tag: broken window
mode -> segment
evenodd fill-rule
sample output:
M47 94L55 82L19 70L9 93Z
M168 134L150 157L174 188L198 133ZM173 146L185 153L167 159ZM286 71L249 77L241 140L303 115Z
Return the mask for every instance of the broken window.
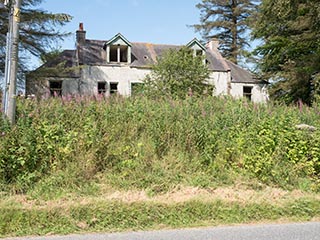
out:
M118 62L118 46L111 45L110 48L110 62Z
M98 94L105 94L107 89L106 84L106 82L98 82Z
M245 97L250 101L251 101L252 95L252 87L250 86L244 86L243 89L243 96Z
M110 94L117 94L118 90L118 83L112 82L110 84Z
M123 62L124 63L128 62L128 47L126 46L121 46L120 49L120 62Z
M50 81L49 83L50 95L53 96L61 96L62 94L62 81Z
M124 63L127 63L128 61L128 46L115 45L111 45L110 48L110 58L109 56L110 62Z

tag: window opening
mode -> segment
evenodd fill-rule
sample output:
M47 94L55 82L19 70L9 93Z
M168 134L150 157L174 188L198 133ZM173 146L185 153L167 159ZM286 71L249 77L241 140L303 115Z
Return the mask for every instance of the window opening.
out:
M50 95L53 96L61 96L62 94L62 81L50 81L49 83Z
M110 94L116 94L118 91L118 83L110 83Z
M110 62L118 62L118 56L117 58L118 53L117 48L119 47L117 46L111 45L110 48Z
M107 89L106 86L106 82L98 82L98 94L105 94Z
M114 62L127 63L128 61L128 46L115 45L111 45L110 48L110 62Z
M250 102L252 98L252 87L250 86L244 86L243 89L243 96L246 97Z
M120 46L120 62L126 63L127 61L128 63L128 47L126 46Z

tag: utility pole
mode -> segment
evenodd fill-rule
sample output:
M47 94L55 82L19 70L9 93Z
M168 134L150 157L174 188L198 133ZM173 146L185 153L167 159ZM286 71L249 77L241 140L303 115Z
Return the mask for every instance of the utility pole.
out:
M12 0L10 1L6 0L5 4L9 6L9 27L7 39L6 67L5 76L4 102L4 112L8 119L11 124L15 124L16 104L16 93L17 79L18 57L19 33L20 12L21 0Z
M8 27L8 31L6 37L6 43L5 62L5 69L4 82L2 100L2 111L5 115L7 111L8 94L9 78L10 70L9 72L10 67L11 43L10 45L12 32L11 29L11 9L10 4L8 0L5 0L4 3L1 3L1 8L9 11Z

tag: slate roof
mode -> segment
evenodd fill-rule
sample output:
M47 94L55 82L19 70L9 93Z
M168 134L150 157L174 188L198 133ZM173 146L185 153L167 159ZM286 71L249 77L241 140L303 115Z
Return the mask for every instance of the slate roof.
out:
M32 76L37 76L58 77L63 77L78 78L80 73L78 69L74 68L72 68L76 66L76 50L63 50L59 55L59 56L49 61L48 61L41 66L35 70L28 73L27 75Z
M61 64L63 67L68 68L74 66L74 62L76 57L76 50L64 50L59 56L54 59L47 62L43 65L41 66L44 67L56 67L56 66Z
M164 52L170 49L178 49L182 47L181 45L175 45L157 44L136 42L132 42L132 63L129 65L132 67L149 67L156 62L157 57L161 56L163 52ZM87 40L83 46L80 46L79 53L80 63L90 65L107 65L105 55L103 47L107 41L99 40ZM208 65L210 70L215 71L229 71L230 68L223 57L221 56L219 52L206 49L206 57L208 61Z
M207 49L206 54L206 58L208 62L208 68L213 71L230 71L230 68L226 62L226 61L218 51L214 51L210 49Z
M46 67L55 67L63 62L65 68L69 68L77 65L77 53L79 57L79 65L109 65L113 63L106 63L106 51L104 47L108 40L92 40L86 39L84 44L79 46L79 51L75 50L65 50L55 59L44 64L40 69ZM148 68L156 62L157 57L162 55L162 53L170 49L178 49L182 47L181 45L172 45L158 44L135 42L131 42L132 50L132 61L130 65L131 67L144 68ZM221 71L226 72L231 70L232 82L237 83L254 83L263 82L255 77L250 72L223 58L219 52L207 48L206 57L209 69L213 71Z
M132 43L132 54L133 56L131 66L136 67L148 67L156 63L157 59L157 57L161 56L164 52L170 50L170 49L174 49L178 50L182 46L174 45L155 44L147 43Z
M231 72L231 82L234 83L245 83L250 84L263 83L267 83L267 82L263 80L258 78L257 76L228 60L226 60L226 62L230 68Z

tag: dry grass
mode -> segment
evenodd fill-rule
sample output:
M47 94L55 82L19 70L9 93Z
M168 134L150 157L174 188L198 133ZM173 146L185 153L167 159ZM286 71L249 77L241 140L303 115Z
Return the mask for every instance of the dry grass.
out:
M203 189L198 187L180 186L169 192L162 194L151 196L145 190L130 190L128 191L116 190L108 186L101 187L101 191L99 195L80 197L71 194L55 200L35 200L30 198L26 195L19 195L3 198L0 202L0 206L11 206L18 205L26 209L41 208L50 208L77 205L85 205L97 202L112 202L116 201L126 203L135 203L144 202L166 204L184 203L189 201L212 202L219 200L228 203L232 202L242 204L270 204L278 206L282 206L291 201L307 198L318 200L320 201L320 194L309 193L298 190L288 191L277 188L265 187L261 190L248 189L245 187L237 184L236 186L220 187L213 189Z
M171 191L161 194L150 196L147 191L137 190L126 191L113 189L109 186L101 186L99 194L81 196L70 193L54 200L48 200L37 198L33 198L29 195L21 195L7 196L0 199L0 236L18 236L56 234L67 234L79 232L120 231L145 230L155 229L238 224L246 224L276 222L319 221L319 210L320 194L315 194L298 191L287 191L276 188L266 187L258 190L249 188L244 185L221 187L215 189L181 186ZM39 223L34 226L34 222Z

